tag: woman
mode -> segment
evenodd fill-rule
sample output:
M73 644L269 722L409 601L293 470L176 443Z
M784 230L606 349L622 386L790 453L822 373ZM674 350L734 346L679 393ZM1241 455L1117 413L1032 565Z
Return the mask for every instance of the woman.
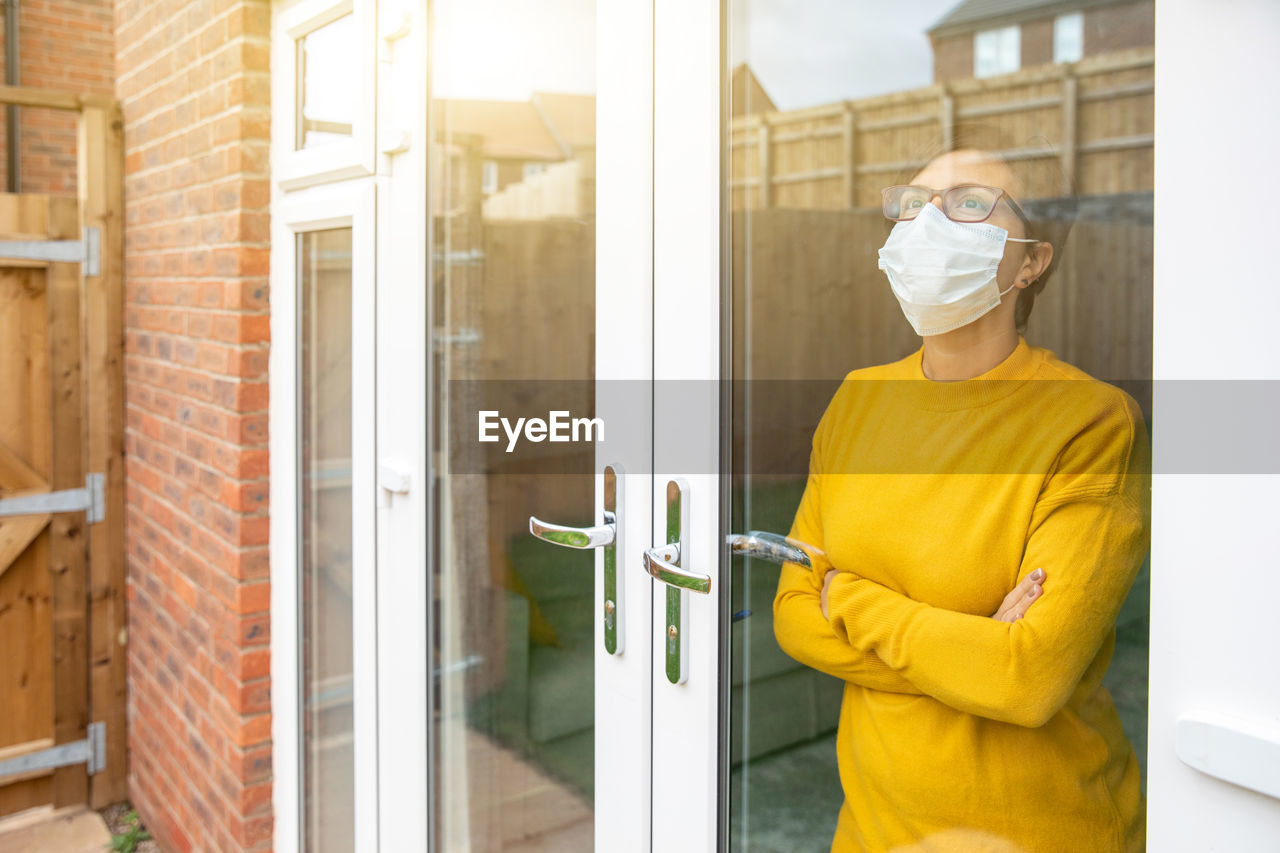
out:
M790 536L818 547L811 569L785 564L774 606L776 639L790 656L846 681L836 738L844 798L832 850L1136 851L1144 848L1145 825L1138 762L1102 681L1114 648L1114 621L1146 553L1149 535L1149 452L1141 413L1133 398L1027 343L1018 331L1030 306L1018 294L1034 292L1053 262L1053 246L1034 238L1015 200L1021 189L1004 161L970 149L939 156L909 182L920 189L885 191L885 215L897 220L879 260L908 319L924 340L921 349L901 361L851 372L830 403L815 432L808 481Z

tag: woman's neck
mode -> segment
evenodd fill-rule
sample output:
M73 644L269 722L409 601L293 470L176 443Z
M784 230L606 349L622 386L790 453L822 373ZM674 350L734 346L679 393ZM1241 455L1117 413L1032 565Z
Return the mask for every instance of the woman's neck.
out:
M944 334L924 337L921 367L926 378L937 381L956 381L974 378L994 368L1007 358L1017 348L1019 337L1017 331L1011 325L1000 328L981 328L984 324L979 321Z

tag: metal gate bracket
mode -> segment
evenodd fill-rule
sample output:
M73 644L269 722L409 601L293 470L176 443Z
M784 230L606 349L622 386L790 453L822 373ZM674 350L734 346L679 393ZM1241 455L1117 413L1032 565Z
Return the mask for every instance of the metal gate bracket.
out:
M87 524L102 522L105 515L105 501L104 494L105 478L103 474L88 474L85 488L64 490L0 499L0 517L43 514L63 512L85 511Z
M48 769L85 762L88 775L92 775L105 770L105 722L94 722L87 725L87 738L0 761L0 785L6 776L25 773L35 770Z
M81 240L34 240L0 241L0 257L5 258L82 264L84 276L99 276L100 242L100 235L98 227L83 227Z

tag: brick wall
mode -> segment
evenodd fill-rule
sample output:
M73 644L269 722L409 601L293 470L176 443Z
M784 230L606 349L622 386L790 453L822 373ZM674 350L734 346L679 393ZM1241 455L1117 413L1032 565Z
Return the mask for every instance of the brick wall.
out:
M112 96L114 84L112 53L112 0L21 0L18 5L19 86L68 90L91 95ZM76 115L66 111L27 107L18 109L20 134L19 191L69 196L76 195ZM0 174L7 174L7 111L0 106ZM4 66L4 16L0 12L0 75ZM0 181L0 191L8 185Z
M267 416L268 274L269 4L257 0L115 0L116 89L125 122L125 345L129 642L130 793L136 807L165 850L270 850L272 826L269 682Z
M1113 51L1152 45L1154 41L1154 0L1138 0L1086 9L1084 13L1084 56L1092 56ZM973 45L974 30L963 33L930 37L934 55L934 82L940 82L973 78L974 65ZM1021 68L1053 62L1053 36L1054 16L1020 21ZM996 26L1006 26L1007 18L996 22Z
M974 65L974 56L973 33L967 33L958 36L931 37L934 56L934 83L973 77Z
M1053 62L1054 36L1054 18L1048 17L1024 22L1021 26L1020 39L1020 67L1025 68Z
M1093 55L1104 52L1154 45L1154 0L1139 0L1139 2L1101 7L1086 11L1084 21L1084 43L1085 55Z

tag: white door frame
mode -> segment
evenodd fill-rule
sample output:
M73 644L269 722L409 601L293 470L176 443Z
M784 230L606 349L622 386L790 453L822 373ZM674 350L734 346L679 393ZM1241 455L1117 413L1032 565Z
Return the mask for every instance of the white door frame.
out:
M642 566L642 551L650 545L652 493L652 395L638 403L631 397L653 386L653 165L652 8L648 2L601 3L597 5L596 306L595 339L596 415L605 422L610 450L596 453L596 473L613 464L622 472L617 554L619 653L613 656L604 649L603 553L596 549L594 698L595 704L595 850L646 853L651 849L650 823L651 667L650 641L653 586ZM603 520L603 476L597 476L596 519Z
M596 849L715 850L719 828L719 663L720 453L718 396L673 393L680 379L715 383L721 372L721 4L712 0L655 0L649 4L602 4L598 12L597 381L654 380L652 466L640 447L597 463L623 466L626 507L648 508L622 519L619 569L628 605L622 656L602 652L602 597L597 584L596 729ZM372 558L373 514L356 510L357 566L357 742L378 743L377 753L357 748L357 828L359 849L425 849L430 835L429 695L427 446L432 395L424 352L430 331L426 287L427 10L424 0L380 4L377 87L397 103L397 126L376 128L380 151L367 181L348 180L368 159L281 169L293 192L273 182L272 334L272 629L276 848L296 851L299 809L297 712L296 386L293 236L300 230L351 224L355 233L353 327L376 329L377 382L353 385L369 418L355 418L353 482L375 514L379 577ZM1176 720L1189 711L1209 707L1261 719L1280 705L1277 627L1268 603L1280 597L1280 575L1250 570L1267 562L1274 478L1174 477L1156 475L1153 555L1149 836L1159 849L1200 849L1212 842L1240 850L1257 849L1280 833L1277 801L1202 775L1178 761ZM1280 288L1251 289L1247 312L1237 288L1218 301L1204 299L1206 281L1254 281L1250 251L1222 252L1221 246L1268 245L1266 218L1185 221L1172 207L1189 177L1212 185L1224 167L1239 181L1266 174L1265 145L1280 129L1274 113L1252 108L1278 73L1276 9L1262 0L1234 5L1232 15L1207 22L1202 8L1187 0L1170 0L1157 11L1157 189L1155 377L1280 378L1265 321L1280 314ZM712 576L711 596L686 595L687 680L671 685L665 675L664 593L642 572L642 548L665 540L666 480L678 474L688 485L689 524L682 563ZM1213 589L1230 600L1231 608L1207 608L1203 583L1189 583L1215 564ZM374 337L356 331L352 359L372 371ZM1212 338L1234 345L1195 348L1197 359L1189 362L1187 341ZM1155 463L1160 472L1160 388L1155 397ZM1207 109L1224 129L1216 137L1194 132L1205 125ZM1231 531L1229 551L1221 536L1194 538L1204 526ZM1205 68L1206 43L1231 61ZM1202 90L1198 113L1185 109L1193 83ZM293 97L278 73L273 98ZM1193 645L1178 626L1201 624ZM380 269L375 322L373 269ZM1231 48L1253 40L1256 51ZM1247 645L1253 657L1232 654Z
M298 445L302 417L298 409L298 345L297 236L310 231L346 227L352 228L351 376L372 375L374 358L375 187L366 180L313 186L272 206L272 347L270 353L271 400L269 406L271 425L270 527L272 720L275 829L276 849L299 850L302 813L302 766L300 624L298 613L301 585ZM375 834L377 796L375 551L373 502L374 460L372 452L374 399L372 384L353 382L351 427L352 555L352 627L355 778L354 782L356 838Z
M273 5L272 90L276 128L272 140L271 375L271 566L274 849L299 851L302 807L298 625L299 563L297 549L297 284L294 234L346 225L353 228L352 309L353 682L355 698L355 839L357 851L426 849L428 834L428 694L426 571L426 399L426 102L427 12L425 0L298 0ZM357 83L358 105L351 140L295 152L296 39L349 12L360 36L345 58ZM376 364L396 365L396 369L377 371Z
M1280 752L1280 626L1274 604L1280 597L1276 552L1277 473L1274 467L1241 475L1184 473L1189 449L1175 440L1188 424L1161 431L1161 411L1185 412L1191 384L1229 384L1265 394L1280 376L1275 346L1275 318L1280 315L1280 290L1269 261L1259 270L1251 246L1267 255L1275 240L1270 205L1241 216L1189 217L1178 200L1194 193L1222 194L1272 172L1280 119L1274 109L1259 109L1280 74L1280 7L1267 0L1249 0L1212 7L1189 0L1163 0L1156 7L1155 180L1153 494L1149 756L1148 842L1151 850L1273 851L1280 836L1280 801L1195 770L1179 759L1198 750L1184 719L1222 715L1231 729L1256 731L1271 740L1270 753L1260 740L1206 751L1216 769L1244 783L1240 761ZM1262 465L1274 466L1275 402L1269 418L1206 414L1195 427L1206 459L1221 458L1217 448L1248 448ZM1280 791L1280 763L1272 757L1260 768Z
M377 388L376 465L377 544L378 554L377 607L378 753L378 837L368 850L427 850L429 842L431 682L429 582L430 484L428 456L431 395L428 342L430 326L428 295L429 212L427 208L428 90L430 24L427 0L377 0L376 152L378 197L377 367L371 381Z
M673 476L684 480L688 527L683 533L681 567L711 577L711 593L679 592L685 625L679 629L680 653L688 657L684 683L672 684L667 677L666 587L655 582L653 632L653 849L664 851L713 851L717 844L719 708L720 552L720 433L718 381L721 374L721 30L721 3L715 0L654 0L654 342L655 412L653 542L666 543L667 483Z

